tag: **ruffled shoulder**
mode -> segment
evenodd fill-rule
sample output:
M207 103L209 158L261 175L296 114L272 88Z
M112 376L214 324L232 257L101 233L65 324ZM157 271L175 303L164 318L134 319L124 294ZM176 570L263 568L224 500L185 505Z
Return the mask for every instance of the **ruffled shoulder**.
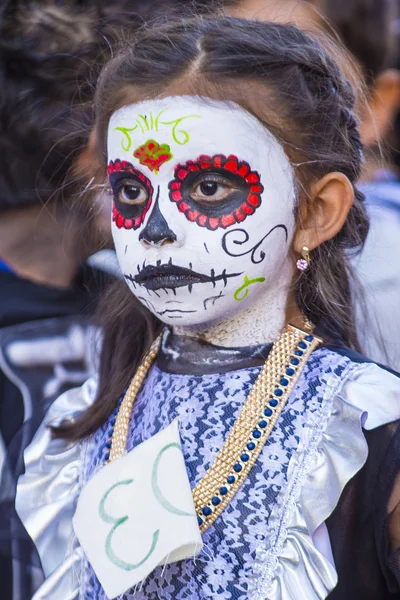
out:
M365 464L369 449L362 429L373 429L400 418L400 378L371 363L356 364L342 357L335 369L326 378L324 395L319 411L310 414L302 431L298 447L289 464L286 489L282 494L269 521L266 544L258 549L249 598L253 600L324 600L334 588L338 582L326 521L336 507L345 486Z
M79 595L79 572L82 554L73 534L72 519L80 489L80 478L83 448L87 445L69 443L63 440L53 439L49 426L58 424L65 419L74 419L94 401L97 388L97 378L91 378L82 387L69 390L60 396L51 406L42 424L24 454L25 472L19 479L17 487L16 510L24 526L37 548L46 580L35 595L33 600L74 600Z

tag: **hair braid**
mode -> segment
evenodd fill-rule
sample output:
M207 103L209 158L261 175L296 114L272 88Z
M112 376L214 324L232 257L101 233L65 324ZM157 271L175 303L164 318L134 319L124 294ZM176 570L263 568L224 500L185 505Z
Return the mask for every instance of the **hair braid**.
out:
M299 274L295 285L296 297L299 306L306 316L316 323L323 320L335 330L340 332L347 344L358 347L355 328L350 280L354 277L348 257L348 249L361 249L367 235L369 225L363 204L364 196L356 187L356 182L359 178L363 156L361 139L358 128L358 120L354 112L355 98L353 88L330 57L316 52L311 66L308 61L298 65L312 97L320 108L323 102L327 103L326 110L327 120L332 122L330 138L337 142L338 148L342 145L345 162L339 161L339 169L333 163L329 170L339 170L349 178L354 190L354 200L344 225L339 233L313 250L310 268ZM321 168L327 173L326 166Z
M257 22L226 18L209 20L196 19L143 30L131 46L109 63L100 79L96 101L96 134L101 154L104 160L106 131L111 114L121 106L147 98L168 95L198 95L235 103L254 115L280 141L293 167L299 190L299 203L308 203L310 211L315 209L307 192L311 183L331 172L338 171L346 175L354 187L355 198L343 228L336 236L313 250L310 268L300 274L294 283L298 306L314 323L323 320L328 327L341 333L345 342L352 347L357 347L350 286L351 270L348 253L361 247L368 230L368 222L363 206L363 196L355 187L362 164L361 144L354 112L355 97L351 86L341 72L330 53L319 42L293 26L269 22ZM131 315L135 303L129 289L122 282L123 288L117 300L107 304L107 320L103 350L98 398L82 420L62 430L62 435L75 439L89 435L104 423L140 361L144 345L137 338L150 340L161 323L149 315L146 327L147 337Z

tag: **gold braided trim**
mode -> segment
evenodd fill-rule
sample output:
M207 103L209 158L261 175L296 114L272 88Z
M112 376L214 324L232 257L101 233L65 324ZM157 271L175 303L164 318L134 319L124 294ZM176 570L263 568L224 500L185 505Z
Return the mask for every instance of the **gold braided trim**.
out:
M274 345L263 368L251 390L245 403L225 443L213 463L193 491L193 496L197 515L204 521L200 526L202 533L208 528L224 510L243 483L257 459L288 399L311 353L323 341L288 324ZM264 417L264 411L267 407L270 399L278 400L278 405L274 407L269 406L273 413L270 418ZM293 357L298 347L299 342L303 342L306 346L301 357ZM206 517L202 512L205 506L212 507L212 514ZM231 475L235 475L235 482L231 485L227 485L227 478ZM255 450L250 451L246 448L250 441L256 444ZM251 456L245 463L239 459L243 453ZM238 473L234 472L234 464L241 464L242 470ZM225 495L219 494L219 489L223 486L229 490ZM258 426L261 420L267 421L268 425L264 429ZM212 499L217 495L220 501L217 506L213 506ZM289 367L295 372L291 377L284 374ZM254 438L252 433L256 430L262 434L259 439ZM292 358L296 358L299 362L297 366L289 364ZM280 386L281 379L287 379L289 383L285 386ZM278 388L282 391L281 397L273 394ZM308 343L304 340L308 337L313 338Z
M272 349L264 366L250 392L247 399L224 444L213 463L192 492L200 529L203 534L224 510L245 480L271 433L311 353L321 344L323 340L288 324ZM133 404L158 353L161 341L160 335L152 345L147 355L143 360L131 382L120 406L112 435L109 462L119 458L126 450L129 426ZM263 414L267 407L272 413L268 418ZM235 472L234 467L240 463L241 468L240 472ZM234 483L228 483L228 477L234 475ZM301 356L295 356L295 352L300 350L299 343L301 343ZM205 507L211 508L210 514L204 514ZM249 441L254 444L254 449L248 450ZM249 457L245 460L240 459L244 453ZM258 438L254 437L255 430L259 431ZM293 374L287 375L288 369L292 370ZM288 381L285 386L280 383L284 380ZM224 487L224 494L219 492ZM216 497L219 503L215 505ZM297 364L290 364L294 360Z
M161 335L156 338L148 353L143 360L136 372L132 380L121 404L117 415L111 442L110 456L107 462L111 462L121 456L126 450L127 441L129 426L133 404L154 361L158 353L161 342Z

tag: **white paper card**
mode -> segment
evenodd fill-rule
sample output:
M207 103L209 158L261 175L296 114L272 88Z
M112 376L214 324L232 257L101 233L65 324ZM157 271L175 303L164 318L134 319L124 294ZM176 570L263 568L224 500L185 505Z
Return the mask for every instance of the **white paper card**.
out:
M73 524L78 539L108 597L113 598L125 592L147 577L157 566L195 556L202 549L202 541L182 452L177 418L169 426L125 455L99 470L84 488L79 498Z

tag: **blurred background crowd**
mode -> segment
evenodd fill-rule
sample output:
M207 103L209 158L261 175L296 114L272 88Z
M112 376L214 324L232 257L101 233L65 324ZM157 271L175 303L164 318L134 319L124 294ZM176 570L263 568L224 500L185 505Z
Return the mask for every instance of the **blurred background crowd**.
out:
M371 227L364 250L353 258L355 299L362 350L371 359L400 372L400 1L396 0L231 0L224 1L140 0L0 0L0 465L1 479L0 509L4 523L0 528L0 595L3 600L29 599L43 578L40 565L12 510L16 479L23 469L23 453L52 401L64 390L82 383L94 370L101 333L94 318L98 302L119 272L112 249L110 230L110 199L97 165L92 106L99 72L107 60L152 20L162 21L196 15L207 19L222 11L232 16L294 23L316 35L326 34L342 45L343 69L347 69L359 93L359 114L365 157L361 186L371 219ZM22 566L28 562L38 567L28 571Z

